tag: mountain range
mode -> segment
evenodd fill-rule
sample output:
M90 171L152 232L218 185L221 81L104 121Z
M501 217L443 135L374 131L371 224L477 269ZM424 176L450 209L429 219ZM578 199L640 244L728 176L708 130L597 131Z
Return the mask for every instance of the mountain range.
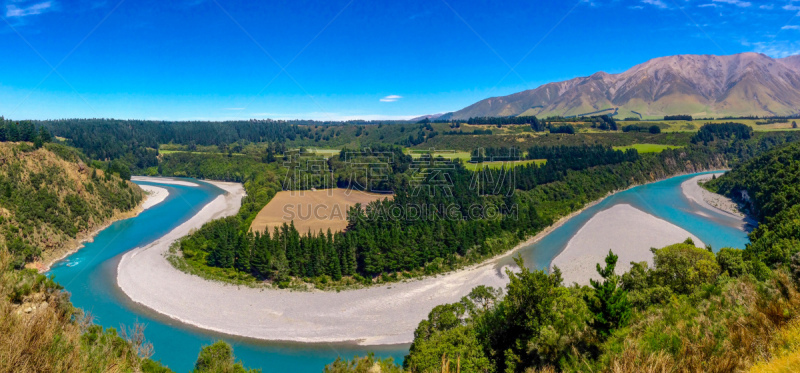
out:
M703 55L680 55L657 58L635 66L629 70L618 74L599 72L590 76L546 84L539 87L505 96L485 99L463 109L443 115L441 119L466 119L470 117L535 115L540 117L614 114L618 117L660 118L665 115L688 114L698 117L714 117L756 115L761 116L786 116L800 113L800 55L779 59L756 53L743 53L727 56Z

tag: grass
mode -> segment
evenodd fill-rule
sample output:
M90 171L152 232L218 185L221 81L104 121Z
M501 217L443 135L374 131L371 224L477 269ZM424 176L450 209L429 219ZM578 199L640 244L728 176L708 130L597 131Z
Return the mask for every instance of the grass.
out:
M494 169L500 169L504 167L515 167L534 163L538 165L546 163L545 159L512 161L492 161L480 163L470 163L472 156L470 152L460 151L436 151L408 149L408 147L405 152L415 158L419 158L426 154L431 154L435 157L442 157L446 159L454 160L458 159L464 161L465 166L468 170L475 171L487 167ZM521 156L525 156L524 151Z
M470 152L458 151L433 151L432 153L428 150L417 150L407 149L406 152L414 158L419 158L426 154L431 154L435 157L442 157L446 159L460 159L468 162L471 158Z
M753 365L748 372L753 373L770 373L795 372L800 370L800 320L795 319L783 328L779 329L772 338L770 349L768 349L772 359L764 361L760 361Z
M748 372L751 373L790 373L800 371L800 353L796 353L764 363L759 363L752 367Z
M0 337L0 372L167 372L164 368L147 359L152 353L152 345L144 341L143 326L137 325L132 328L122 328L119 333L111 328L103 330L100 326L93 325L91 317L74 308L68 300L68 296L51 280L33 270L10 270L11 255L3 247L0 251Z
M667 149L671 149L682 148L681 146L677 146L656 144L635 144L627 146L618 146L612 147L616 150L620 150L624 151L630 149L636 149L640 153L659 153Z
M535 160L507 161L484 162L482 163L466 163L465 166L468 170L475 171L479 170L485 167L489 167L491 169L498 169L510 167L515 167L529 164L533 163L539 165L545 164L548 161L544 159L537 159Z
M314 148L305 148L306 152L315 154L320 155L329 156L333 156L337 155L342 151L339 149L334 149Z
M777 131L798 130L792 128L791 123L794 120L787 120L786 122L763 125L756 125L757 120L741 119L719 119L715 120L676 121L618 121L620 128L627 125L636 125L647 126L658 125L662 128L662 132L670 133L677 132L696 132L702 125L710 123L719 123L732 122L741 123L751 127L754 131L763 132Z

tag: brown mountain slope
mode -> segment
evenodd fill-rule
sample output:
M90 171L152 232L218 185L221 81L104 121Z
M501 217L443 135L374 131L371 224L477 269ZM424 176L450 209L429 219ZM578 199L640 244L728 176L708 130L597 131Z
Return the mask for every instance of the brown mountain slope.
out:
M453 113L450 117L460 119L483 116L535 115L539 116L562 115L569 116L596 112L613 113L617 108L619 117L635 116L639 113L646 118L660 117L669 114L691 114L696 116L765 115L790 115L800 112L800 55L782 59L773 59L762 54L744 53L730 56L696 55L682 55L658 58L636 66L621 74L596 73L591 76L546 84L537 88L502 97L489 98Z
M796 56L792 56L784 58L779 60L789 67L797 71L800 71L800 55L794 55Z

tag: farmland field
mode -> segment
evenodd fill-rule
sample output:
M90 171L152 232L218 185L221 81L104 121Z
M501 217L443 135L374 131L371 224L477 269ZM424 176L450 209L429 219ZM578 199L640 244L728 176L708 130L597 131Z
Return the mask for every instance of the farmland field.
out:
M471 158L470 152L456 151L433 151L432 155L431 152L426 150L408 150L408 154L413 158L419 158L426 154L430 154L434 157L440 157L451 160L460 159L468 162Z
M616 150L620 150L624 151L628 149L636 149L640 153L659 153L667 149L672 149L681 148L681 146L677 146L656 144L636 144L628 146L618 146L612 147Z
M336 149L314 148L305 148L305 149L307 153L311 153L328 157L338 155L341 151L340 149Z
M491 169L498 169L502 168L515 167L529 164L534 163L538 165L542 165L548 161L540 158L535 160L508 161L497 161L478 163L465 163L465 167L469 170L474 171L481 169L484 167L488 167Z
M715 120L673 121L622 121L618 122L620 128L630 124L637 125L648 126L657 125L662 128L662 132L696 132L702 125L710 123L721 123L730 122L741 123L751 127L756 131L763 131L792 130L792 120L788 120L784 122L761 125L755 123L765 120L739 119L717 119Z
M268 228L270 234L274 228L293 221L296 229L302 234L310 231L316 234L321 230L325 232L329 229L334 232L344 230L347 226L347 213L350 207L358 203L364 206L373 201L387 198L391 199L392 195L364 193L359 190L336 189L301 191L281 191L260 211L251 224L251 231L263 231Z

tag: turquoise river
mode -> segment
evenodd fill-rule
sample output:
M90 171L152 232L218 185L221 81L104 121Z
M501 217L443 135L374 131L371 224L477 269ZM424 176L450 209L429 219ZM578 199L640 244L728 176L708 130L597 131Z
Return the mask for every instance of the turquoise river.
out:
M339 356L347 358L372 352L381 357L391 357L400 362L408 349L409 345L379 346L360 346L348 344L315 344L263 342L205 331L185 325L130 302L116 285L116 265L122 253L151 242L167 233L188 219L223 191L211 185L193 180L201 186L197 187L140 182L140 184L157 185L170 191L169 197L163 202L130 219L116 222L101 232L82 249L54 265L49 273L71 293L72 303L92 314L96 323L108 328L132 324L137 321L146 325L145 335L155 348L154 359L179 372L190 371L201 347L222 338L234 346L235 355L249 368L260 368L265 372L321 372L323 367ZM522 248L520 252L530 268L547 268L550 262L566 245L572 235L596 213L617 204L626 203L687 230L715 249L728 246L743 248L748 241L746 232L741 229L741 222L697 205L683 196L680 184L693 175L685 175L629 189L611 196L574 217L535 244Z

